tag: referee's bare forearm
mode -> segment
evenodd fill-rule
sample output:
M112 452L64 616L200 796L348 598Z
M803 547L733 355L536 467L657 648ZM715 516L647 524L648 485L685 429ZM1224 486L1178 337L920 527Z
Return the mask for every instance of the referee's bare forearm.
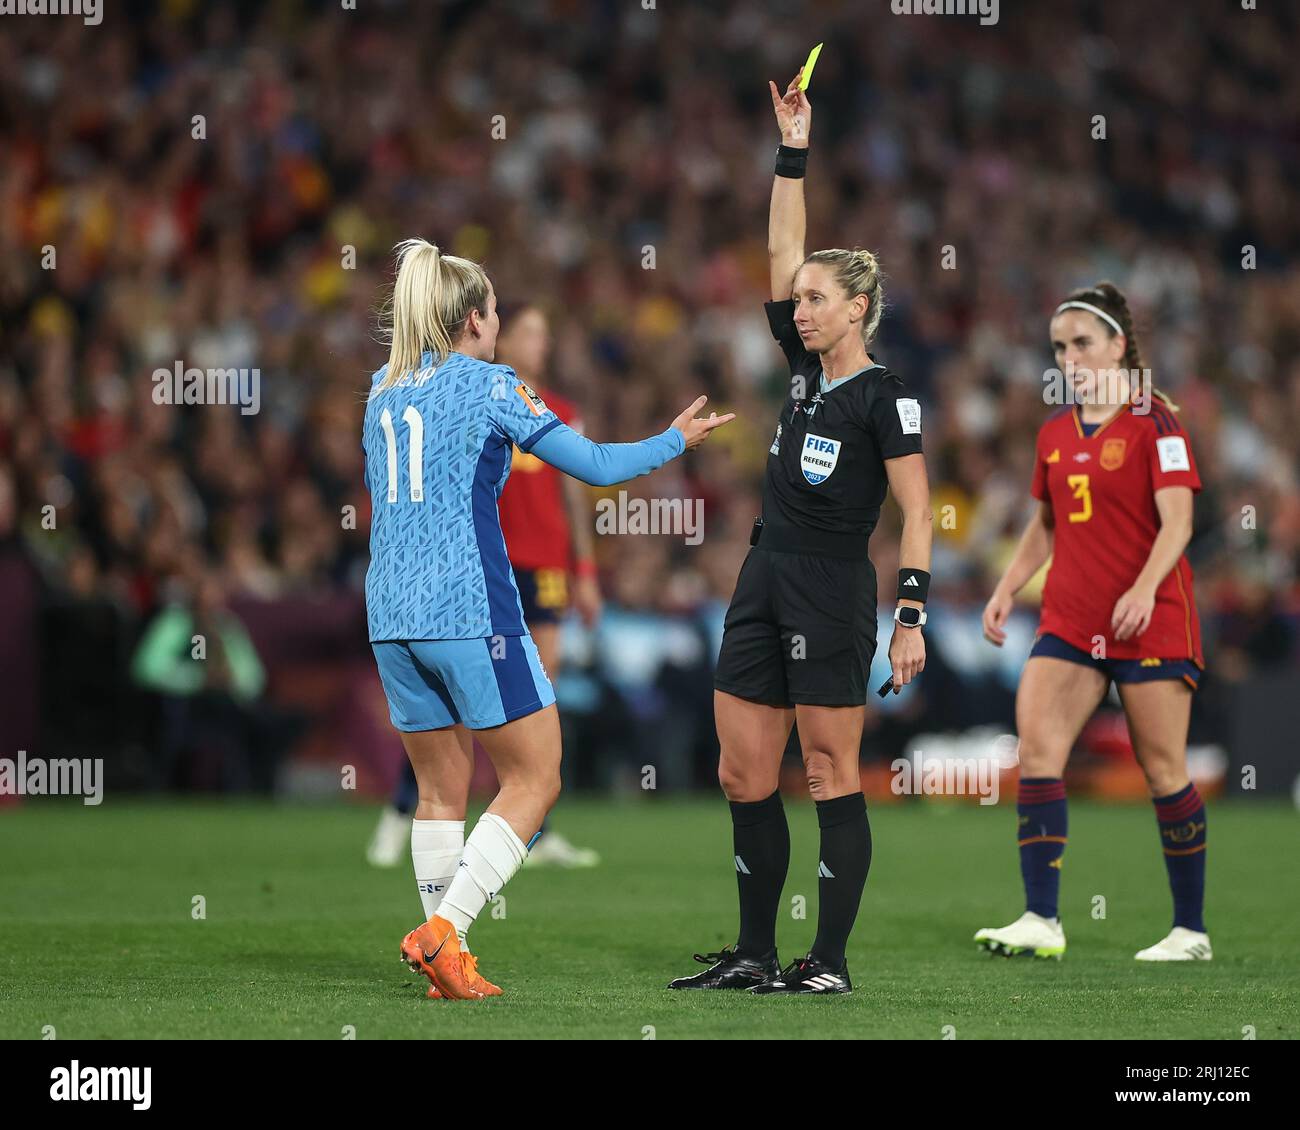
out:
M768 245L772 301L783 301L790 298L795 274L803 262L806 230L805 196L803 179L775 175L773 185L769 216L769 230Z
M899 553L899 569L914 569L930 573L933 532L933 515L930 503L930 493L924 456L918 453L884 461L890 490L902 514L902 528ZM924 606L922 602L900 599L899 604L920 608Z

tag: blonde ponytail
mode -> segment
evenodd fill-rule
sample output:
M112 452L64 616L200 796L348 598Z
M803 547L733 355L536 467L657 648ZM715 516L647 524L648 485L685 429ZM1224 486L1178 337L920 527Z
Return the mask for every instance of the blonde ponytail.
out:
M391 387L405 375L419 368L424 352L431 352L436 367L449 356L471 310L477 309L486 315L489 283L482 266L470 260L444 255L436 245L415 237L397 244L395 279L382 330L391 347L385 376L374 388L375 393Z

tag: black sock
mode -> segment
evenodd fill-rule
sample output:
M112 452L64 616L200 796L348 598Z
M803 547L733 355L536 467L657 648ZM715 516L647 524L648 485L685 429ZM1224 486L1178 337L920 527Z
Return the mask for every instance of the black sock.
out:
M778 790L764 800L755 802L730 802L740 909L740 928L737 951L748 957L763 958L775 949L776 920L782 891L788 868L790 851L789 831L780 795Z
M871 833L863 794L860 792L816 803L820 832L819 891L818 927L810 955L835 969L844 965L847 941L855 921L870 866L872 850Z

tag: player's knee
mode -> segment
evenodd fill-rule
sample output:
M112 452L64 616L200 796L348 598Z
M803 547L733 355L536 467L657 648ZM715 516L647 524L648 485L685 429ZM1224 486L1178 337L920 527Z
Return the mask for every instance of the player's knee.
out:
M1178 791L1188 783L1188 777L1182 749L1153 748L1149 746L1143 746L1134 750L1152 796L1166 796Z
M538 779L536 787L539 797L545 804L548 811L556 804L561 793L562 786L560 774L558 770L544 774Z
M1032 734L1022 734L1019 741L1017 753L1021 777L1050 777L1059 776L1063 771L1069 755L1069 748L1062 746L1059 742L1041 738Z
M810 794L814 800L824 800L843 794L845 788L853 784L852 778L857 774L856 759L837 758L828 751L815 749L804 751L803 758Z
M728 757L724 751L719 761L718 770L718 782L728 801L743 803L766 799L775 789L776 783L767 779L752 766L740 758Z
M558 766L542 765L533 765L511 772L498 770L498 783L502 790L512 790L528 796L534 802L544 806L548 812L558 800L561 790L561 777Z

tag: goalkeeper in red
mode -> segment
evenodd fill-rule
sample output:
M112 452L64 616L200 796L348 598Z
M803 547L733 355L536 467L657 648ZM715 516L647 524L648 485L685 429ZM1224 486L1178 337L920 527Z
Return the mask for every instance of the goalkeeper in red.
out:
M1074 404L1048 417L1038 435L1032 493L1040 504L983 614L984 635L1000 647L1014 596L1051 557L1038 633L1016 695L1020 769L1017 834L1027 911L1008 927L978 930L975 941L993 952L1061 958L1067 945L1057 905L1067 830L1064 768L1078 735L1114 680L1125 712L1133 747L1153 801L1174 904L1172 929L1165 938L1135 955L1142 961L1208 960L1213 955L1203 919L1206 837L1206 809L1187 771L1186 746L1192 696L1204 667L1191 568L1183 552L1192 535L1193 495L1202 488L1190 444L1173 404L1146 380L1127 301L1111 283L1073 293L1057 308L1050 325L1056 363L1072 386Z

